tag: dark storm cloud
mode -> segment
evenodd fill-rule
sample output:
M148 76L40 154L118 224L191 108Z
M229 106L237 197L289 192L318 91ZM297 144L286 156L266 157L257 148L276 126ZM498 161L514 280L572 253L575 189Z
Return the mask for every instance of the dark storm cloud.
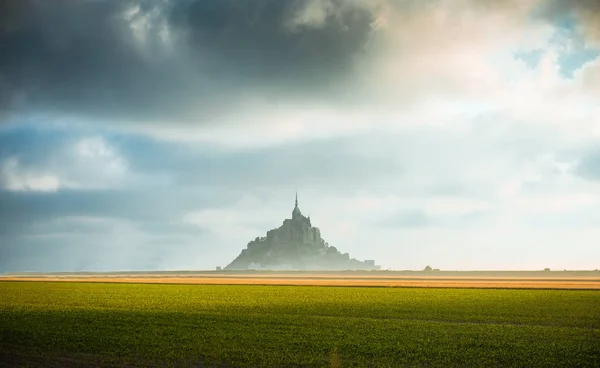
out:
M2 7L9 9L3 20L3 31L0 35L0 75L2 83L1 98L7 105L3 108L63 109L76 108L89 109L94 103L109 108L107 99L118 96L110 92L127 94L128 84L126 80L133 77L128 72L136 73L142 62L132 49L131 40L126 37L126 24L116 18L131 2L123 1L72 2L68 1L18 1L4 0Z
M582 13L589 12L593 14L600 11L600 3L596 0L573 0L569 1L555 0L550 0L548 1L544 1L540 3L539 12L541 14L553 17L560 17L566 14L570 14L578 12Z
M538 14L560 24L569 23L573 20L577 20L588 40L599 43L596 45L600 47L600 1L594 0L574 0L570 1L554 0L550 0L541 3L538 10Z
M251 81L260 83L263 78L268 78L278 82L306 83L303 77L307 77L311 84L335 74L347 71L353 55L360 51L366 42L371 28L372 15L364 9L345 5L343 1L332 2L332 14L328 14L323 24L290 25L296 13L302 11L309 1L279 1L275 0L247 2L228 0L205 0L182 3L174 8L171 17L172 23L187 30L190 42L199 59L205 55L216 58L223 68L247 77Z
M116 0L97 1L21 0L0 0L0 105L2 112L45 111L104 119L120 119L137 121L198 119L203 116L217 114L246 94L276 97L283 91L288 96L319 98L336 89L336 85L351 69L353 58L360 54L371 30L372 14L351 2L329 1L322 21L313 22L310 14L299 20L295 18L310 2L303 0L283 1L275 0L243 1L215 0L152 1Z

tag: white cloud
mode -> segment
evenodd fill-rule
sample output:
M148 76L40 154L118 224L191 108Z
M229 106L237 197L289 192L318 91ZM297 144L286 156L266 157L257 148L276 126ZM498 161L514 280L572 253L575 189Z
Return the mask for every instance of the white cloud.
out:
M491 209L491 204L485 201L459 198L441 198L437 199L428 200L424 206L427 213L434 215L464 215L476 213L489 210Z
M333 4L328 0L311 0L305 4L305 6L298 10L290 20L288 21L287 26L293 31L300 27L319 28L325 25L326 18L335 10Z
M123 12L123 18L130 28L132 36L138 49L148 60L155 61L161 56L165 56L168 51L171 51L175 41L174 36L164 15L164 6L168 3L165 1L153 3L153 6L149 9L147 3L144 10L140 4L133 4Z
M79 140L72 145L69 151L65 152L70 162L69 172L64 174L72 178L77 186L85 188L100 188L117 186L125 183L128 179L128 165L125 159L101 137L87 137Z
M56 191L63 188L80 189L98 189L113 188L132 184L136 177L129 171L127 162L103 137L90 137L80 139L55 150L36 162L23 163L18 156L5 158L0 167L0 183L4 189L15 191Z
M11 157L4 160L0 166L0 183L4 189L15 191L43 191L41 192L55 191L64 185L58 177L50 173L29 170L21 166L17 158Z
M543 213L561 213L580 209L588 207L597 206L600 200L598 195L591 193L571 193L562 195L538 197L531 197L518 199L515 204L515 211L523 211L528 214Z

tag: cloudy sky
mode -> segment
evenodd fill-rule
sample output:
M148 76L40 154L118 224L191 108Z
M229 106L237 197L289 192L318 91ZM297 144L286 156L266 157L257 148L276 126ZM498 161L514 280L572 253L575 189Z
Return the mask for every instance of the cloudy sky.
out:
M211 269L229 263L250 241L290 217L296 189L303 214L308 214L330 244L358 259L374 259L385 269L421 269L426 265L443 269L600 269L600 2L593 0L239 0L0 0L0 272L13 271L189 269Z

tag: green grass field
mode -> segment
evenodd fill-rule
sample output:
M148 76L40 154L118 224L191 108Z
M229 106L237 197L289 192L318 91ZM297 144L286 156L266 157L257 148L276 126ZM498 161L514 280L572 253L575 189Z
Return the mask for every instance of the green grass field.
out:
M273 366L373 366L444 366L600 367L600 291L544 290L446 289L390 288L181 285L4 282L0 282L0 366L199 366Z

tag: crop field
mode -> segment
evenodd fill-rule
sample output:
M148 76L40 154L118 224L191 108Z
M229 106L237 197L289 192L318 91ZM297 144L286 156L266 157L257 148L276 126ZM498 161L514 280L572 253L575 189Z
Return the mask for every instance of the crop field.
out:
M512 272L508 271L500 272L477 271L473 272L401 272L396 271L338 272L270 272L266 273L254 272L197 272L167 271L158 272L61 273L35 274L28 273L7 275L0 276L0 281L57 281L64 282L141 283L227 285L262 285L367 286L405 287L464 288L510 288L533 289L600 289L600 271L544 272Z
M445 367L453 366L600 367L600 292L595 290L537 290L290 286L222 285L200 285L2 281L0 285L0 366L48 366L53 367L98 366L283 367L391 367L406 366Z

